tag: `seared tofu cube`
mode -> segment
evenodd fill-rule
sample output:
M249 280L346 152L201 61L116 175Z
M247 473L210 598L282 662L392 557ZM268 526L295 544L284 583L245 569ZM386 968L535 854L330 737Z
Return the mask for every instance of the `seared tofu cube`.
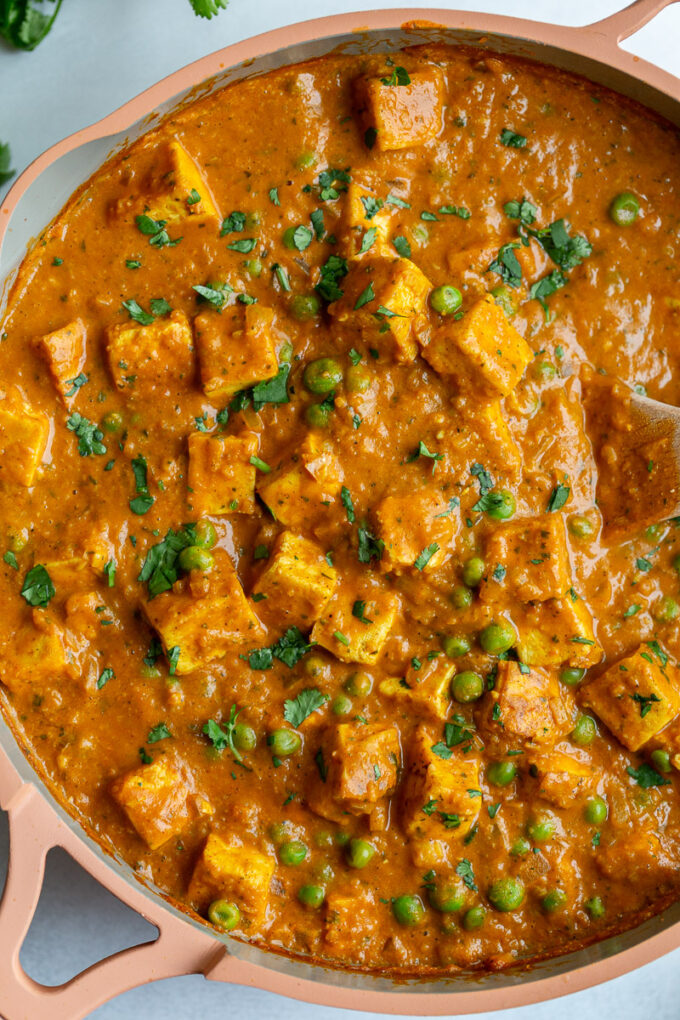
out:
M458 508L439 490L432 488L400 497L389 496L374 507L372 512L379 538L383 540L385 545L381 566L384 570L399 573L406 569L430 571L439 567L450 558L452 541L459 528L460 522ZM422 554L429 552L433 545L439 546L421 569L415 565L422 562Z
M490 295L472 304L460 320L445 323L434 334L422 351L423 356L438 374L446 378L451 377L459 387L473 392L484 399L495 400L508 396L516 387L533 356L531 349L507 318L504 312Z
M150 185L151 194L147 196L145 213L155 220L162 220L169 224L190 220L199 223L219 223L219 214L206 179L182 144L175 138L158 149L155 164L152 170Z
M458 412L447 425L444 436L438 442L438 450L444 454L448 464L458 462L470 465L476 462L481 463L490 471L498 487L503 483L515 486L521 478L522 456L518 446L509 429L498 401L482 404L472 400L468 396L464 402L458 398Z
M72 557L64 560L47 561L43 564L53 582L58 600L64 600L74 593L86 591L92 587L96 580L95 571L86 557Z
M564 664L575 667L589 667L599 662L604 654L594 634L592 618L586 603L571 589L565 597L522 606L516 605L513 611L513 618L519 633L517 651L520 661L531 666L553 666Z
M192 382L194 371L193 339L189 322L183 313L174 310L169 316L157 318L151 325L141 325L131 322L106 328L106 350L110 371L117 388L127 394L144 397Z
M78 391L74 386L74 381L81 373L86 358L86 333L84 324L79 318L61 328L37 339L36 344L38 350L47 362L51 377L59 394L66 400L73 396Z
M324 934L324 954L346 959L347 947L351 945L353 959L364 965L380 960L384 941L378 936L381 920L375 893L364 880L357 878L345 882L338 888L336 879L330 887L326 898L323 918Z
M45 413L25 407L0 407L0 482L31 487L34 483L36 474L41 463L46 449L50 428L50 419Z
M314 433L310 433L285 461L275 471L262 477L256 487L258 494L267 506L276 520L289 527L303 530L328 513L329 505L333 504L342 487L343 472L332 445Z
M347 188L347 193L344 200L343 214L339 234L343 249L350 257L358 255L365 233L373 227L376 231L375 239L370 250L374 254L389 242L389 226L393 214L391 206L384 203L384 198L379 197L378 192L371 187L363 184L353 176Z
M178 583L172 591L164 592L144 605L144 611L151 625L158 633L167 656L171 658L174 649L179 649L175 671L178 675L188 673L223 657L237 646L252 644L262 636L262 627L250 606L227 554L222 550L212 550L215 562L211 571L205 575L193 570L188 578Z
M421 69L409 72L409 84L397 82L397 69L387 68L384 74L359 78L354 83L355 103L367 146L379 152L419 146L435 138L441 130L444 95L444 81L440 69L434 66L426 66Z
M436 720L446 721L451 702L450 681L455 671L455 665L442 654L433 659L425 657L421 660L417 659L417 668L411 663L403 677L389 677L379 684L379 693L394 702L395 708L399 708L405 716L410 717L426 714Z
M454 750L449 758L441 758L432 748L439 743L426 727L420 726L415 732L408 755L408 765L404 784L401 816L404 830L411 839L422 843L462 842L474 824L479 814L482 800L479 784L479 761Z
M164 755L156 759L152 764L144 765L121 776L112 783L111 794L127 816L132 825L151 850L156 850L172 838L180 835L191 819L190 807L188 802L189 790L180 772Z
M232 845L212 832L208 837L193 872L188 889L188 898L198 911L205 913L211 902L218 899L227 899L237 905L247 926L260 924L264 919L269 897L271 880L275 870L275 859L248 845Z
M485 695L481 716L481 724L490 743L526 746L538 745L549 746L553 745L571 730L574 709L554 672L538 668L532 668L510 661L500 661L498 665L494 688Z
M193 510L200 515L254 514L256 510L255 493L256 469L250 458L257 454L259 447L259 438L254 432L235 436L220 436L196 432L190 434L188 441L189 457L188 488L188 501Z
M44 610L34 609L32 615L32 624L23 625L11 634L4 652L0 657L0 680L8 689L13 691L25 686L41 687L47 680L58 687L65 676L74 679L81 675L79 660L82 649L78 640L53 621Z
M376 588L357 591L355 595L342 590L332 598L325 608L321 617L315 624L311 636L311 641L325 648L342 661L375 664L389 636L400 608L400 601L397 595ZM365 601L362 620L352 612L357 600Z
M666 887L677 878L677 856L668 850L668 842L660 839L658 832L642 821L633 828L626 830L625 838L614 838L610 844L603 841L594 858L596 866L605 877L619 883L624 875L626 882L634 885L639 892L642 882L647 886L650 895L657 895L660 887Z
M590 762L585 762L566 754L554 751L534 756L530 760L531 772L536 782L535 795L543 800L565 809L570 807L581 797L588 795L597 779L596 767Z
M427 298L432 286L430 282L415 264L408 259L382 255L369 254L354 260L343 284L344 296L328 306L328 313L340 324L346 324L360 336L363 341L392 356L399 362L408 363L415 359L418 349L413 327L416 320L425 314Z
M583 703L592 709L621 743L631 751L636 751L654 737L680 713L680 672L670 664L665 653L653 642L652 646L643 644L631 655L618 661L585 686L582 693Z
M240 304L228 307L222 313L212 310L203 312L194 319L194 334L199 359L201 379L204 391L209 398L223 398L228 397L259 382L265 382L278 374L278 365L273 330L274 310L256 305L244 306Z
M341 821L344 814L371 815L383 799L391 795L396 788L401 759L399 731L395 727L376 724L342 723L328 730L321 739L321 751L326 772L325 782L319 780L310 791L308 798L309 807L323 817Z
M263 607L269 616L274 615L282 629L295 626L303 630L308 629L320 615L333 594L337 583L337 572L327 561L323 552L316 544L289 531L285 531L277 538L272 555L254 588L253 595L263 596L266 603Z
M497 259L499 252L504 245L514 240L513 234L509 231L502 235L479 238L478 242L462 249L452 245L447 252L446 259L449 275L466 297L482 297L499 282L498 277L488 268ZM549 272L552 267L549 258L537 242L532 242L527 246L521 245L513 251L521 268L523 280L527 287ZM515 311L526 294L521 288L517 293Z
M514 601L529 602L563 598L571 584L571 573L563 518L558 512L539 517L514 521L496 528L487 539L485 554L487 574L480 588L480 598L485 602ZM494 572L500 565L506 572L499 580L494 577ZM496 571L499 578L502 571Z

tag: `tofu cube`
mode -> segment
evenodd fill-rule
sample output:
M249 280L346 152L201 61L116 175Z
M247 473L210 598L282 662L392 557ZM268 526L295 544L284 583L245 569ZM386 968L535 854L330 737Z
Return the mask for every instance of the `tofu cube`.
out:
M111 787L111 795L125 813L138 834L151 850L156 850L172 838L180 835L191 819L190 807L188 802L189 790L179 770L163 755L157 758L152 764L144 765L121 776L114 781Z
M445 455L447 463L483 463L486 469L490 471L497 485L516 485L521 478L522 455L509 429L498 401L482 404L467 397L464 402L459 396L456 409L459 413L451 419L438 446L439 451Z
M36 346L41 355L45 358L55 387L65 401L75 394L74 381L81 373L86 358L86 332L84 324L79 318L61 328L37 339Z
M348 257L357 256L365 233L372 228L376 229L375 241L370 250L374 254L389 243L389 227L393 215L391 206L384 204L384 201L373 188L360 182L354 176L348 185L343 207L343 214L339 231L339 239Z
M158 391L166 391L171 387L186 386L192 382L194 374L193 340L190 326L185 314L174 310L169 316L157 318L152 324L146 326L131 322L106 328L106 352L110 370L115 384L119 390L138 397L146 397Z
M277 625L284 629L295 626L303 630L308 629L320 615L332 596L337 584L337 572L327 561L322 551L315 543L285 530L277 538L272 555L254 588L253 595L264 595L266 600L261 606L268 614L276 617Z
M200 367L201 380L204 391L211 399L228 397L259 382L267 381L277 375L279 369L273 331L274 310L257 305L240 305L228 306L222 313L212 310L203 312L194 319L194 332Z
M531 349L507 318L503 311L490 295L475 302L458 321L446 323L437 330L422 351L423 358L443 377L453 377L461 389L470 391L485 399L496 400L508 396L516 387L533 356Z
M311 641L325 648L342 661L375 664L390 634L401 605L397 595L378 589L371 589L353 594L342 591L334 596L325 608L321 617L315 624L311 634ZM365 601L364 616L370 623L363 622L351 612L357 599Z
M111 613L103 603L101 594L96 591L78 591L68 597L64 606L66 621L70 631L75 632L92 641L102 634L102 621L111 622ZM107 609L106 614L102 613L102 609Z
M520 661L531 666L556 666L561 664L587 668L598 663L604 654L594 634L592 617L584 601L574 592L570 591L564 598L514 607L513 616L519 635L517 650Z
M192 432L188 440L189 459L188 482L189 490L188 501L192 509L199 515L255 514L256 510L255 493L256 467L250 463L250 458L258 453L259 439L255 432L234 436L222 436Z
M46 449L50 431L50 420L47 414L25 407L0 407L0 482L31 487L34 483L36 474L41 463Z
M572 582L564 522L561 514L551 513L539 517L515 521L495 528L487 538L485 554L487 572L479 591L481 601L489 603L503 601L540 602L564 597ZM505 568L505 575L499 580L494 579L494 571L498 565Z
M537 668L529 668L512 661L500 661L498 665L495 687L485 695L480 723L491 743L506 745L535 746L551 746L570 731L574 714L573 704L568 702L556 674L551 671Z
M411 717L425 714L436 720L446 721L451 702L450 681L456 670L455 664L442 654L433 659L423 657L417 670L411 663L403 677L389 677L379 683L379 693L393 701L396 708L399 708L404 716Z
M90 590L96 581L96 574L90 562L84 557L72 557L64 560L45 561L44 565L55 587L57 600L67 599L71 594Z
M41 687L47 680L58 685L65 676L74 679L80 675L79 654L81 650L77 641L40 609L33 610L33 624L21 625L12 635L6 653L0 656L0 680L9 690L14 691L26 686Z
M369 252L367 256L355 259L343 284L344 296L328 306L328 313L340 324L346 324L360 336L363 341L393 356L398 362L407 363L414 360L418 351L418 346L414 336L414 322L426 313L427 298L432 286L430 282L415 264L408 259L382 255L373 255Z
M206 179L182 144L175 138L158 149L156 163L152 171L150 186L151 194L147 196L146 212L151 218L164 221L169 224L189 220L198 223L219 223L219 214Z
M213 550L215 565L207 575L194 571L171 591L162 593L144 605L144 611L151 625L158 633L167 656L173 649L180 648L175 672L179 675L185 674L222 658L231 650L246 643L252 644L263 636L262 626L252 610L229 558L224 550Z
M324 817L340 821L345 814L361 815L372 814L378 805L396 789L401 757L399 731L394 727L375 724L342 723L328 730L321 740L321 751L326 769L326 781L315 783L307 799L312 810Z
M399 84L396 79L396 70L387 68L383 74L362 77L354 81L355 105L368 147L379 152L420 146L435 138L441 130L444 95L444 80L440 69L430 65L409 73L409 84Z
M198 911L205 913L211 902L217 899L227 899L237 905L247 926L261 924L264 919L269 897L271 881L275 870L275 862L273 858L248 845L232 845L212 832L208 837L193 872L188 889L188 898Z
M310 433L277 470L262 477L256 487L258 494L267 506L276 520L289 527L301 530L328 514L329 505L334 503L344 481L342 469L331 444L315 433Z
M480 812L482 801L479 785L479 761L473 757L466 757L455 750L449 759L440 758L432 749L437 743L427 727L419 726L415 731L408 756L409 762L404 783L401 815L405 833L413 840L425 842L461 842L473 826Z
M415 565L420 555L434 543L439 547L422 568L423 573L439 567L450 558L452 541L460 526L459 509L451 506L448 498L439 490L432 488L400 497L389 496L374 507L372 512L378 534L385 544L381 565L382 570L400 573L406 569L418 569Z
M532 757L530 763L532 774L536 780L536 795L543 800L565 809L570 807L581 797L588 795L597 779L596 767L590 762L583 762L572 756L555 751Z
M324 942L324 954L345 959L348 945L352 947L352 959L364 966L381 958L383 941L378 935L381 920L375 893L363 880L355 878L338 886L336 880L329 888L325 903L323 918Z
M582 699L584 704L593 709L617 739L631 751L636 751L654 737L680 713L680 672L668 662L666 654L653 642L651 647L644 643L632 654L615 663L583 688Z
M504 245L517 239L509 232L493 237L484 236L474 244L462 249L452 245L447 252L446 259L449 275L466 297L481 297L500 282L498 278L488 267L496 260L501 249ZM523 281L527 288L541 277L549 273L553 266L548 256L537 242L532 241L528 246L521 245L513 250L521 269ZM524 286L516 291L516 301L515 310L526 294Z

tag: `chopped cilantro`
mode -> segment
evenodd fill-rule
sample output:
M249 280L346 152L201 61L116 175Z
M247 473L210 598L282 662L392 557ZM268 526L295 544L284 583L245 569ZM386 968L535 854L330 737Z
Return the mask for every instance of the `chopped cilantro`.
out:
M284 719L297 729L311 714L319 709L330 697L315 688L306 688L299 693L295 699L284 701Z
M500 141L502 145L512 148L525 148L527 144L527 139L524 135L519 134L508 128L504 128L500 134Z
M78 451L81 457L93 455L102 455L106 453L106 447L102 442L104 437L99 427L75 411L67 420L67 429L75 434L78 440Z
M45 607L55 595L55 588L45 567L41 564L37 564L27 572L21 590L21 594L29 605L37 607Z
M170 738L172 735L166 724L162 722L152 728L149 732L147 739L147 743L155 743L163 739Z

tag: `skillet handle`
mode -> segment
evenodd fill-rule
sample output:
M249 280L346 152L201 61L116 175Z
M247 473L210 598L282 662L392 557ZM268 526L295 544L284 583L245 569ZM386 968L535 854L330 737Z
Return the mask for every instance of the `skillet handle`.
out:
M634 34L651 21L658 14L678 0L635 0L629 6L608 17L588 26L589 30L595 30L601 33L616 46Z
M4 805L10 821L10 856L6 883L0 906L0 1016L7 1020L80 1020L109 999L136 986L162 978L209 971L227 951L211 936L149 901L144 895L111 871L58 816L32 784L23 784ZM37 983L26 974L20 963L19 954L40 896L47 853L53 846L61 846L96 878L101 879L110 890L157 927L159 934L155 941L132 947L102 960L60 986L48 987Z

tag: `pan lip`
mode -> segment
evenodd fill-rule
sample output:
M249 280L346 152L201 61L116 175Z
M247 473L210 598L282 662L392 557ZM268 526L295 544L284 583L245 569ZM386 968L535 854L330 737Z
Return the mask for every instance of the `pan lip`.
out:
M672 75L620 48L615 39L595 25L578 28L497 15L432 8L416 9L405 7L326 16L275 29L217 50L168 75L99 120L55 143L39 156L19 175L0 206L0 258L5 237L18 203L45 170L57 160L88 143L126 132L153 114L154 110L218 75L291 46L295 47L354 34L359 41L363 34L412 29L418 43L417 31L438 28L463 32L482 41L490 36L551 48L611 68L680 102L680 81ZM606 940L588 948L600 950L600 956L581 965L565 962L563 971L527 980L522 976L502 986L503 971L494 983L489 972L471 980L469 990L448 989L420 991L417 983L399 982L388 991L344 986L341 981L353 977L352 971L334 971L296 959L267 954L266 962L254 963L226 952L204 970L208 978L248 984L310 1002L385 1012L430 1015L478 1012L531 1004L582 990L631 971L680 946L680 921L630 946L605 955ZM161 927L168 917L204 939L207 951L234 944L221 941L145 883L134 880L134 873L106 851L54 795L23 752L18 737L0 711L0 800L5 786L12 794L2 802L5 809L22 788L35 788L40 799L68 831L61 844L105 886ZM575 958L588 949L556 959ZM311 977L299 976L307 968L314 973ZM550 66L549 58L535 57Z

